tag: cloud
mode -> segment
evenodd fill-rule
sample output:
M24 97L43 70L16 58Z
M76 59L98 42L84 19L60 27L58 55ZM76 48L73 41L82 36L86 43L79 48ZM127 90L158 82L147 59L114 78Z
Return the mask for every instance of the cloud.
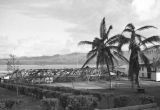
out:
M141 21L149 20L157 18L160 14L159 12L160 8L160 1L158 0L133 0L132 5L132 7L135 12L138 16Z
M15 53L20 56L29 55L27 56L46 55L61 54L78 51L81 52L86 52L91 48L89 47L77 46L78 42L82 40L92 40L96 37L99 37L99 26L101 21L103 17L106 17L106 24L108 28L110 24L113 25L113 29L111 32L110 36L119 33L124 29L125 25L131 22L137 26L145 25L150 19L150 23L156 26L159 19L159 12L158 14L159 6L159 1L153 0L152 1L146 0L84 0L13 0L0 0L0 34L8 37L9 41L6 40L0 41L1 45L7 42L12 42L12 46L8 45L8 47L2 46L0 49L6 50L5 48L12 50L15 46Z
M17 45L17 42L13 40L9 39L9 37L4 35L1 35L0 38L1 39L0 42L0 58L5 57L9 55L9 53L13 52L14 47L18 46Z
M69 33L65 32L65 29L74 26L66 22L57 19L43 18L36 18L28 16L26 16L23 14L17 13L14 11L2 11L4 12L0 14L1 18L0 23L0 35L1 33L0 39L4 40L0 40L0 50L2 50L0 53L0 57L7 57L9 53L10 54L13 53L17 55L18 56L36 56L47 55L51 55L59 53L61 54L62 52L61 50L66 47L66 43L68 39L70 39Z
M78 40L84 38L90 38L91 35L98 36L99 34L99 26L100 22L103 17L106 17L107 24L108 26L111 24L115 25L116 24L115 28L116 28L118 23L119 27L124 23L130 21L132 13L130 11L130 0L126 1L124 0L118 1L120 0L102 0L100 1L96 0L92 0L92 2L89 0L53 0L55 1L49 0L44 0L46 1L40 0L32 0L32 3L27 0L23 0L23 4L20 0L15 0L15 2L13 3L6 3L8 0L5 2L3 2L4 5L9 4L6 6L8 6L17 10L22 13L32 17L41 18L48 18L48 17L68 22L68 23L75 24L75 27L69 28L65 31L67 31L71 33L73 38L78 39ZM119 29L115 29L116 31ZM84 33L81 35L79 34ZM134 17L131 18L134 19Z

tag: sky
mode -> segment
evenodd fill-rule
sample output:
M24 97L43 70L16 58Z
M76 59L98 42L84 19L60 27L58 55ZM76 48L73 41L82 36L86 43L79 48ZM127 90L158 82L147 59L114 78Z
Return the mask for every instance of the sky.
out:
M108 29L109 25L113 25L113 29L111 32L110 37L121 32L128 23L133 23L137 28L146 25L153 25L160 28L160 0L0 0L0 58L8 57L9 54L14 54L19 57L24 56L38 56L60 54L67 54L73 52L86 52L90 50L90 46L78 46L78 42L84 40L92 40L96 37L99 37L99 29L101 20L105 17L106 19L106 26ZM152 30L146 31L147 35L153 34L160 35L159 29L155 30L151 29Z

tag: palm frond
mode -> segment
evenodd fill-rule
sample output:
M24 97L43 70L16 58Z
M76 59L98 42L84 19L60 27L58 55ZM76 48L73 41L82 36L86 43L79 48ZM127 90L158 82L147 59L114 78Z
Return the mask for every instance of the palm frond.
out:
M142 52L139 52L139 55L143 62L146 67L149 65L149 58L148 60L147 56L144 56L146 55Z
M110 38L106 41L106 44L110 44L110 45L114 44L118 42L121 35L122 34L118 34L116 35L115 35Z
M96 64L96 68L98 69L100 62L100 55L101 54L97 53L97 57Z
M104 53L106 57L104 58L105 62L105 64L110 66L110 68L111 66L113 70L114 64L113 60L113 56L110 51L111 50L106 49L108 50L104 51Z
M112 25L110 25L108 31L107 29L107 33L104 35L103 40L104 42L107 38L108 39L109 34L112 28L113 28Z
M104 17L101 22L100 27L100 36L102 39L105 35L106 31L105 21L105 17Z
M96 56L96 53L94 54L88 58L84 64L83 64L82 68L84 68L86 65L87 64Z
M102 39L100 39L96 37L97 38L94 38L92 46L92 49L94 49L98 47L99 45L100 43L101 45L102 41L101 43Z
M121 36L120 39L120 43L125 44L129 43L130 42L130 38L124 37L126 36Z
M123 45L128 44L130 42L130 38L124 37L126 36L121 36L119 40L118 46L118 50L119 52L123 50L121 50Z
M148 38L146 37L136 33L135 35L144 39Z
M138 39L139 40L139 44L138 44L139 46L142 42L142 40L143 36L138 34L135 34L135 35ZM144 44L142 45L146 48L147 47L146 44Z
M139 31L151 28L157 28L157 27L149 25L148 26L144 26L140 28L139 28L135 31Z
M77 44L80 45L88 44L91 45L94 43L90 41L81 41Z
M100 39L96 37L95 37L93 41L94 44L98 44L101 43L102 39Z
M114 36L109 39L106 43L110 45L112 45L118 43L122 43L123 45L129 43L130 39L121 34L118 34Z
M160 37L158 36L152 36L148 38L147 38L140 43L143 45L148 43L159 42L160 42Z
M153 65L157 67L160 67L160 58L157 58L153 60Z
M118 47L117 51L120 52L122 52L122 49L123 43L119 43L117 47Z
M142 41L142 37L143 39L142 35L136 34L135 35L138 39L141 44Z
M138 45L142 46L141 45L145 47L146 48L147 48L146 44L142 44L142 38L145 39L147 39L147 37L145 37L136 33L135 35L140 38L141 38L140 44ZM151 44L156 45L154 43L150 42Z
M94 49L90 51L87 53L87 58L88 58L94 54L96 53L97 49Z
M106 47L110 50L114 50L117 51L118 50L118 46L114 46L110 45Z
M145 48L142 52L146 52L150 50L156 49L160 49L160 45L156 45L149 47Z
M113 51L114 55L121 59L122 60L128 63L129 63L129 60L122 55L115 51Z
M116 57L115 57L111 51L112 46L108 46L108 48L107 46L105 50L109 58L108 60L112 60L111 61L112 66L114 66L114 60L118 65L118 61ZM118 46L114 46L113 48L117 47ZM117 52L117 49L116 50Z
M126 25L126 28L128 28L132 30L136 29L135 28L133 24L131 23L130 23Z
M122 31L124 32L132 32L132 30L127 28Z

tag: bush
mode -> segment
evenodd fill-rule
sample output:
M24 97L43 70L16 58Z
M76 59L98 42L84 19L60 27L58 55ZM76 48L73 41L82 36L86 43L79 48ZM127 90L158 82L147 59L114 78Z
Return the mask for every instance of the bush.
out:
M70 93L64 93L62 94L61 94L60 98L59 98L61 106L65 109L67 107L68 101L68 97L74 94Z
M41 105L43 109L44 110L57 110L58 108L58 99L54 98L45 98L47 99L42 99L41 101Z
M13 104L18 104L22 103L22 100L16 99L2 99L1 98L0 103L4 103L5 108L10 109L15 105Z
M68 99L68 108L67 106L68 110L94 110L94 109L97 105L97 98L96 98L92 96L86 95L81 95L77 96L75 95L71 95L73 96L69 96Z
M20 86L19 89L19 93L21 94L25 94L25 87L24 86Z
M17 101L11 100L6 100L5 103L5 107L11 109L16 102Z
M124 107L128 105L129 104L129 100L130 100L129 96L123 95L119 96L118 96L114 98L114 107Z
M103 93L102 95L102 93L94 92L83 90L73 90L73 93L76 95L91 95L97 98L99 102L100 101L101 101Z
M155 97L154 96L150 96L142 95L144 96L140 96L139 99L141 104L147 104L155 102Z
M84 96L89 95L95 97L100 101L102 96L101 95L103 94L97 93L81 90L77 90L67 87L53 87L41 85L30 85L22 84L18 84L2 83L4 84L0 84L0 86L8 89L16 91L16 89L17 85L19 89L19 93L30 96L35 97L39 99L41 99L45 97L46 98L56 98L60 99L61 105L65 108L67 104L67 101L68 95L74 94L75 95L86 95Z
M62 93L58 91L49 91L47 97L54 98L59 98L60 97Z

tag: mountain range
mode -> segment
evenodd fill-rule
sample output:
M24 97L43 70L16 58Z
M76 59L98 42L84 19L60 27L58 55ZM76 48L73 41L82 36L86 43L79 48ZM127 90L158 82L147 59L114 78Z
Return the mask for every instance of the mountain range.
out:
M75 53L66 54L62 55L58 54L51 56L45 56L29 57L19 57L15 59L20 63L17 64L24 65L45 65L60 64L83 64L86 60L86 53L79 53L75 52ZM7 59L0 59L0 65L5 65L7 63ZM124 51L123 54L128 60L130 53L128 51ZM93 59L90 63L90 64L94 64L96 63L96 59ZM150 54L149 57L151 60L153 56L154 56L158 54ZM120 61L119 62L120 65L125 63L126 62Z
M63 55L58 54L51 56L46 56L30 57L19 57L15 59L18 61L18 64L23 65L45 65L60 64L83 64L86 60L86 53L80 53L74 52L76 53L72 53ZM5 65L7 63L7 59L0 59L0 65ZM93 59L90 63L91 64L95 64L96 60L97 59Z

